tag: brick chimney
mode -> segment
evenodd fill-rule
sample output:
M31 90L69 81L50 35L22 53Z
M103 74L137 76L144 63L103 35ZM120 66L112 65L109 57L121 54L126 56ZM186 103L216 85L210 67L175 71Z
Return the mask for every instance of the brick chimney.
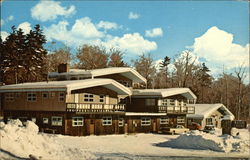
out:
M67 72L69 72L69 68L70 68L68 63L61 63L63 64L59 64L58 69L58 73Z

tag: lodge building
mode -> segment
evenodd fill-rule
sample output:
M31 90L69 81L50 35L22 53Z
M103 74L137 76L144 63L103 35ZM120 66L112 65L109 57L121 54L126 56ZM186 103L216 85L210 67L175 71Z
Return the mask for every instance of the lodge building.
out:
M195 110L194 105L196 101L196 97L190 89L186 88L152 89L135 89L142 85L146 85L146 80L138 72L131 68L127 67L118 67L90 70L91 71L79 70L71 70L65 65L60 65L57 73L49 73L50 81L46 82L39 82L0 86L1 99L3 110L4 120L19 118L23 121L28 120L32 120L38 125L41 132L56 133L75 136L92 135L117 134L134 133L161 132L161 128L168 126L173 127L179 124L187 127L187 114L194 114Z

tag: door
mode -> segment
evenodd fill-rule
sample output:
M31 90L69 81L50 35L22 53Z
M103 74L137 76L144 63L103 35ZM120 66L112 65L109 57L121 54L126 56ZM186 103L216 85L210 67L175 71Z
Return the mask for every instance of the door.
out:
M90 121L89 129L90 135L94 135L95 133L95 129L94 120L92 118Z

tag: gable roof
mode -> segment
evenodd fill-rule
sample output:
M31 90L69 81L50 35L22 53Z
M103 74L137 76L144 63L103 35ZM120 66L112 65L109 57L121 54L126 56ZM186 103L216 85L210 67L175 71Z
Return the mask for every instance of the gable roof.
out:
M82 75L82 76L87 78L91 78L108 75L115 74L121 74L121 75L130 79L134 81L135 82L139 82L139 83L143 82L146 83L146 79L142 76L135 70L133 68L127 67L111 67L109 68L95 69L91 70L75 69L70 69L69 72L57 73L59 72L53 72L49 73L49 77L54 78L52 77L56 77L62 75L66 76L71 75Z
M194 106L195 108L195 114L187 114L187 117L192 118L203 118L201 119L209 117L214 112L219 109L223 110L225 114L223 119L228 119L233 120L234 118L234 116L223 104L219 103L217 104L186 104L189 106Z
M15 92L40 91L47 91L45 90L51 91L55 90L60 91L66 91L69 93L73 90L88 88L100 86L107 88L116 92L121 95L131 95L131 90L126 87L112 79L100 79L98 78L96 79L74 80L72 81L58 81L40 82L26 83L0 86L0 93L7 92Z
M180 94L181 95L187 98L188 99L197 99L196 95L188 88L170 88L166 89L142 89L134 90L132 95L135 97L144 96L155 96L164 97L162 98L167 97Z

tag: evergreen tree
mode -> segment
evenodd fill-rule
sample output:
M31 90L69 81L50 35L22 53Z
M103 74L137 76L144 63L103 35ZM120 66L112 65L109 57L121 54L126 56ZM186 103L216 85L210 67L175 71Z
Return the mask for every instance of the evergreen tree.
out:
M119 50L113 48L111 49L110 50L111 54L110 55L110 60L108 66L115 67L124 67L128 66L123 60L123 53Z
M206 63L202 63L202 66L199 71L200 71L200 74L199 79L201 83L201 91L202 99L202 103L204 103L204 88L205 88L212 84L212 78L208 73L209 71L210 73L210 71L206 65L204 64Z

